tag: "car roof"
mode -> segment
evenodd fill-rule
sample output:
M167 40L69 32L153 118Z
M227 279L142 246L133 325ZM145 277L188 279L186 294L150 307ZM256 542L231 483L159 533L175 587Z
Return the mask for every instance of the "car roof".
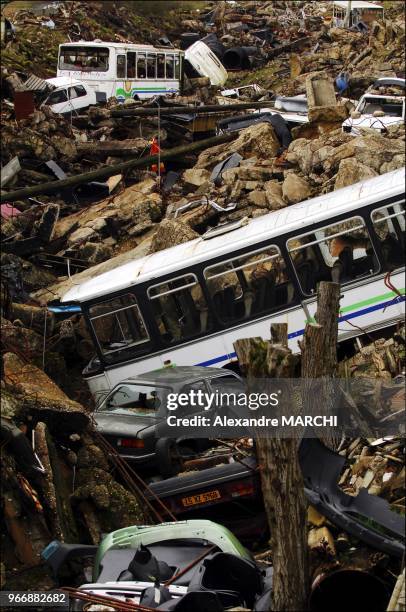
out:
M52 86L56 88L61 87L65 87L75 85L83 85L83 82L77 79L69 77L64 76L62 77L58 77L46 79L46 82Z
M223 370L219 368L215 368L199 366L171 366L129 377L120 383L138 383L143 382L164 383L172 385L174 384L178 385L197 380L212 378L214 376L234 375L234 373L227 370Z

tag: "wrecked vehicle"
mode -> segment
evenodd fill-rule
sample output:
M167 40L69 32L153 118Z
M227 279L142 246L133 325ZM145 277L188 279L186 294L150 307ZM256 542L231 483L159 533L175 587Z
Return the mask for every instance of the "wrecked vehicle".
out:
M208 77L212 85L224 85L227 79L228 75L226 70L221 62L214 52L202 41L198 41L185 50L185 58L201 76Z
M40 107L49 106L54 113L65 115L80 110L84 111L92 105L97 104L95 91L85 83L78 80L71 79L64 77L58 77L45 80L52 91L42 103Z
M384 17L384 9L382 6L369 2L361 0L350 1L344 0L334 0L333 5L333 17L332 22L335 27L355 27L358 29L367 29L369 24L378 19L382 20Z
M76 79L89 86L94 91L98 102L104 101L115 96L119 102L123 102L127 99L145 99L158 95L168 95L180 92L181 86L181 78L183 67L183 52L178 49L141 44L102 42L98 39L91 42L66 43L59 46L59 50L57 76Z
M357 136L360 134L360 128L367 128L374 129L382 133L386 132L388 127L394 125L403 124L405 120L405 79L397 78L382 78L377 80L361 98L358 104L350 117L343 122L342 127L344 132ZM402 94L393 94L396 89L403 90ZM381 93L382 90L391 92L389 93Z
M254 456L245 456L235 452L225 457L224 463L150 484L150 491L145 493L153 504L156 495L165 503L166 507L181 520L200 515L202 508L206 515L220 520L244 542L260 541L267 535L267 523L262 498L260 473ZM356 496L344 493L338 483L345 459L325 446L316 438L302 439L299 455L305 486L305 493L309 503L334 524L373 548L401 558L405 550L404 540L405 528L403 517L392 509L385 499L369 494L368 488L361 488ZM191 463L192 468L205 465L202 459Z
M220 525L207 520L192 520L176 523L167 523L151 526L132 526L108 534L98 547L68 544L53 540L42 553L42 557L57 576L65 561L77 557L93 557L92 582L81 585L79 589L67 589L73 602L73 610L82 610L81 597L90 602L126 601L165 610L191 610L190 605L195 610L221 610L238 606L262 610L265 598L269 601L272 578L272 568L263 569L230 531ZM261 601L260 609L254 606Z
M391 271L393 285L402 286L404 210L401 203L404 186L404 172L399 169L256 218L236 221L217 227L190 241L134 260L73 287L63 296L62 302L80 304L97 352L83 373L92 393L96 396L132 375L161 367L168 359L179 365L236 367L236 354L232 344L238 335L267 335L271 321L278 322L281 316L290 325L289 343L294 351L298 351L298 340L303 336L306 320L315 313L317 284L322 280L341 282L343 296L339 332L340 342L360 335L359 326L365 331L388 327L403 319L402 303L405 295L387 292L385 273ZM361 247L353 249L340 242L337 249L330 247L334 234L346 237L349 246L357 240ZM360 307L368 290L374 297L373 308L365 309ZM376 242L375 251L371 246L371 234ZM279 249L287 247L286 256Z
M178 473L181 459L180 455L191 455L195 452L207 448L209 441L204 439L194 440L185 438L174 440L158 437L156 427L162 417L159 408L165 406L169 394L190 393L191 390L209 392L222 386L228 386L230 382L242 388L242 381L235 373L208 367L169 367L129 378L118 384L97 408L93 415L97 429L119 453L126 460L149 468L157 468L161 475L168 477ZM189 416L193 414L209 414L202 408L187 405L179 409L179 416Z

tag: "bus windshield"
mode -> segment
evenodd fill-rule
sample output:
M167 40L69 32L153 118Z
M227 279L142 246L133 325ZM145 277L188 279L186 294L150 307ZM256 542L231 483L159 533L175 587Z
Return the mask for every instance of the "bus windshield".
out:
M104 72L108 70L109 66L109 49L106 47L96 47L71 45L69 46L62 46L60 50L59 65L59 70L82 71L90 72L93 71Z

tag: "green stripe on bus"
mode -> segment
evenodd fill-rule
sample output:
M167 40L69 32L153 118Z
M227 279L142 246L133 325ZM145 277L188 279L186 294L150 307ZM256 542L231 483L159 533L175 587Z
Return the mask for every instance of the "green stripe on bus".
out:
M347 312L376 303L383 300L393 297L397 297L398 294L392 291L372 298L355 303L345 307L341 308L339 312L341 315ZM316 323L315 317L311 317L305 321L307 323ZM403 295L405 294L405 288L399 289L399 293Z
M373 297L342 308L340 308L340 313L342 314L350 311L359 308L373 304L382 300L398 296L395 292L393 291ZM405 287L398 290L403 295L405 292Z

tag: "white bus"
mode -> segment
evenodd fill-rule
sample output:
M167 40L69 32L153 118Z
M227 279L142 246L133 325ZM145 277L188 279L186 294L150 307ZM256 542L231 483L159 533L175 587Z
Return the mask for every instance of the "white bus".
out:
M83 371L93 395L102 394L127 377L162 367L168 360L175 365L195 365L231 367L236 360L233 344L237 339L255 336L269 337L270 323L287 322L290 346L296 352L307 321L315 315L317 283L323 280L334 280L342 285L339 324L339 341L394 325L403 319L404 285L404 171L397 170L260 217L215 228L197 239L130 262L71 288L61 301L79 303L96 348L96 355Z
M150 45L123 43L109 43L96 40L92 42L85 42L65 43L59 46L57 76L72 78L83 82L94 89L98 101L103 101L111 97L116 97L121 103L128 99L144 99L159 95L178 94L181 88L182 68L184 52L178 49L165 47L155 47Z

